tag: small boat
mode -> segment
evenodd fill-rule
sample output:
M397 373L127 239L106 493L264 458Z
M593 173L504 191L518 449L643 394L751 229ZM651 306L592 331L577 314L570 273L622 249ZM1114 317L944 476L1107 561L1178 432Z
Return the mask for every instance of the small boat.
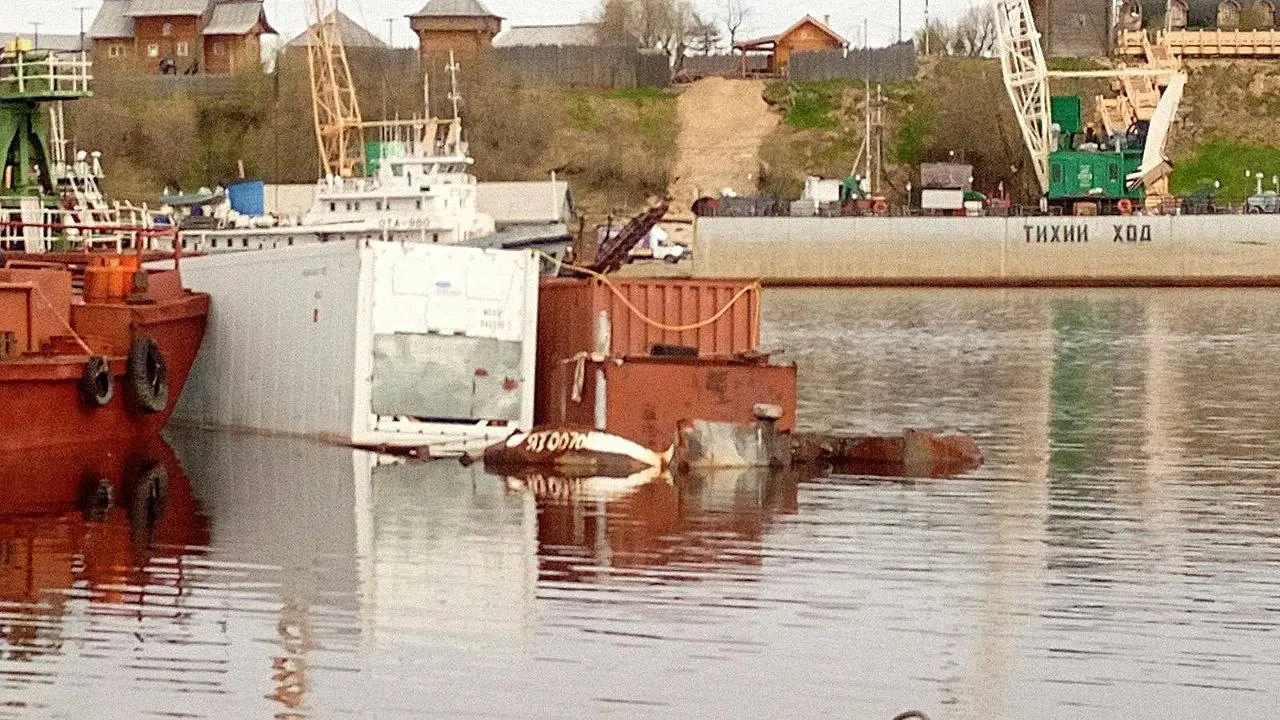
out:
M658 453L628 439L598 431L557 427L540 429L533 432L514 431L508 438L485 449L483 455L486 471L496 474L515 475L530 472L549 472L566 477L604 476L622 478L649 470L660 471L670 463L672 452Z
M170 269L142 269L139 254L85 253L83 266L54 262L0 260L0 397L0 454L87 442L126 441L156 435L172 413L204 335L209 307L209 295L185 290L177 263Z

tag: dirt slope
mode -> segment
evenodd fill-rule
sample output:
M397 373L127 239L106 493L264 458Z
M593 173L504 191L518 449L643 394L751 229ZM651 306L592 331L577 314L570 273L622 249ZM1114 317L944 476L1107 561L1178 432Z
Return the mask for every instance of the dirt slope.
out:
M670 193L673 199L671 216L690 217L690 206L700 195L716 195L728 187L740 194L751 194L756 191L760 169L760 147L780 120L763 99L764 83L757 81L708 78L693 83L682 91L678 101L680 130L678 155Z

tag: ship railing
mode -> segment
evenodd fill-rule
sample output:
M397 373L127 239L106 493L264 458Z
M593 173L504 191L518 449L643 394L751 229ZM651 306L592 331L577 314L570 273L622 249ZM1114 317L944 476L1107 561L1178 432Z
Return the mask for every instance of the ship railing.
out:
M44 208L37 214L28 209L0 209L0 250L38 254L50 253L139 252L147 251L177 254L180 250L176 241L177 229L166 226L155 226L143 209L130 206L118 206L109 210L78 213L82 219L75 220L76 213Z
M25 252L38 254L58 252L61 256L83 254L86 258L96 253L111 253L118 254L133 253L141 257L147 252L160 253L174 261L175 268L179 267L182 254L177 227L161 226L157 227L82 225L59 223L38 223L0 220L0 238L10 233L23 237L33 231L47 236L92 238L96 232L111 237L111 244L104 247L88 241L81 242L78 247L64 247L60 253L56 247L41 251L28 246L22 248Z
M43 54L28 52L0 53L0 96L33 96L37 97L88 94L90 90L92 63L84 52L70 54L50 52Z

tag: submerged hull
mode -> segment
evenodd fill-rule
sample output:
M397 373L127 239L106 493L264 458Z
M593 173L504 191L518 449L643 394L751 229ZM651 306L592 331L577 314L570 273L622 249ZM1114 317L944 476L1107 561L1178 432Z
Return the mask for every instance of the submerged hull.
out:
M81 355L34 357L0 364L0 440L0 453L92 443L126 442L155 436L168 420L179 398L204 335L210 299L205 294L187 294L181 298L161 304L129 308L134 335L154 338L166 362L169 389L167 406L158 412L147 412L137 407L125 390L127 379L127 358L113 355L109 359L115 388L112 399L103 407L88 407L81 398L79 383L88 357Z

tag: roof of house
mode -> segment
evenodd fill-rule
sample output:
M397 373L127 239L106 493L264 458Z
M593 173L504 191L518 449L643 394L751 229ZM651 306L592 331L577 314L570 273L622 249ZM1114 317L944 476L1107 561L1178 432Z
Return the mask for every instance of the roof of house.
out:
M497 17L494 13L490 12L480 0L429 0L423 8L408 17L442 17L446 16L469 17Z
M262 0L241 1L225 3L214 6L209 22L202 32L203 35L247 35L261 24L264 33L276 34L275 30L268 24Z
M210 0L130 0L125 14L129 17L135 18L142 17L190 16L202 16L209 8Z
M553 46L558 47L591 46L599 44L599 25L595 23L527 26L512 26L496 37L493 43L494 47L524 47Z
M261 27L263 33L277 34L267 21L262 0L238 0L234 2L222 3L214 6L211 10L208 23L202 31L202 35L246 35Z
M69 52L80 51L82 49L80 35L70 35L39 33L39 49ZM35 36L32 32L18 33L0 32L0 48L6 48L19 40L29 43L34 47Z
M346 47L357 47L388 48L387 44L371 32L340 11L335 11L337 16L338 34ZM312 26L288 42L287 46L303 47L310 46L316 39L316 24Z
M736 42L733 46L737 49L754 49L758 46L778 42L784 37L794 32L805 25L810 23L839 43L841 47L848 47L849 41L837 33L826 24L811 15L807 15L779 34L757 38Z
M94 20L88 33L89 37L96 39L131 38L134 34L134 19L126 14L130 5L130 0L104 0L103 4Z
M202 33L206 35L245 35L252 32L261 25L264 33L277 34L266 19L263 0L232 0L212 3L208 0L105 0L87 34L92 39L119 39L135 37L135 18L152 17L167 17L208 16L208 22Z

